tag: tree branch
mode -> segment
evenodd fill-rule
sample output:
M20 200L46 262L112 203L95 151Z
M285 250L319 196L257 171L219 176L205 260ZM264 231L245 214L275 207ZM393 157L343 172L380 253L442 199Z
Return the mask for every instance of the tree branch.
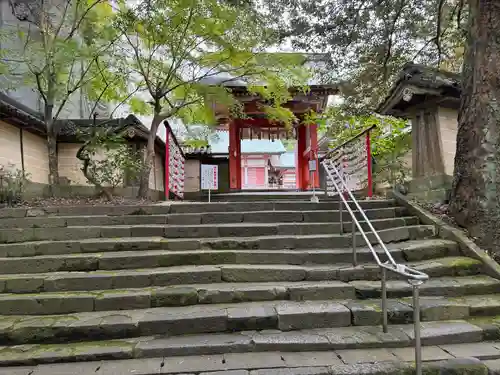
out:
M438 9L437 20L436 31L436 35L434 39L437 48L438 54L438 58L437 67L439 68L441 64L442 53L441 42L441 31L442 13L445 1L446 0L439 0Z
M384 80L385 81L387 80L388 72L387 65L392 54L393 36L397 22L399 19L406 4L406 0L401 0L399 9L397 10L394 18L392 22L388 37L388 43L387 45L385 57L383 62Z
M140 90L141 86L137 86L134 90L125 97L121 102L117 104L113 110L110 115L110 118L112 118L114 114L118 109L120 107L125 103L136 93Z

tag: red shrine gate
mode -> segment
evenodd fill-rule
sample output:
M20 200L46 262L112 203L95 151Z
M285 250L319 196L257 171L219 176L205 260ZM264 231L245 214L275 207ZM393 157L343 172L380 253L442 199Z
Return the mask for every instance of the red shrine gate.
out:
M234 190L242 190L241 157L241 139L266 139L273 140L293 138L297 140L297 153L296 174L297 186L299 190L306 190L319 187L318 139L317 124L303 124L304 116L311 111L318 113L322 112L326 106L329 95L338 94L338 89L333 86L316 85L310 87L309 92L305 94L296 89L291 89L292 99L283 106L292 111L300 122L288 130L283 124L273 122L266 118L263 108L263 102L260 97L250 94L244 86L227 87L242 104L246 115L244 119L231 119L228 109L218 105L215 106L219 121L223 127L227 127L229 131L229 160L230 188ZM316 163L316 170L310 174L309 165L310 160Z
M235 119L230 122L229 126L229 154L230 188L236 190L242 190L242 185L241 140L246 139L267 139L271 140L288 139L297 139L296 166L296 177L297 185L300 190L306 190L312 188L314 178L314 185L317 189L319 185L318 160L317 162L318 148L317 125L306 125L302 124L287 130L283 125L273 123L263 118L251 118L249 119ZM315 160L317 165L316 169L311 176L309 169L309 160Z

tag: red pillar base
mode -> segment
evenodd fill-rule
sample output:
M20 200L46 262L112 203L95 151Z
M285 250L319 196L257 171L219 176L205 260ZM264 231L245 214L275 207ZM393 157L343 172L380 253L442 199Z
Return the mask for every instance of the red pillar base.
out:
M308 182L308 162L306 156L304 155L306 151L306 130L305 126L301 124L297 129L297 168L296 170L297 186L299 190L303 191L307 190Z
M241 144L239 132L239 127L237 123L233 122L229 124L229 168L230 190L241 190Z

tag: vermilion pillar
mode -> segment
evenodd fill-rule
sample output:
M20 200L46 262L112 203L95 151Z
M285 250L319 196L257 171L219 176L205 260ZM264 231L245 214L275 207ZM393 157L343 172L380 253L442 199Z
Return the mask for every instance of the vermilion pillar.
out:
M316 171L313 172L312 176L312 180L309 187L312 188L313 184L315 188L319 188L319 174L318 151L318 141L317 128L317 124L311 124L313 125L308 125L309 129L310 136L309 155L309 160L316 160Z
M307 147L306 143L307 139L306 133L306 129L304 125L299 125L296 132L297 134L297 159L296 178L298 183L297 186L299 190L306 190L308 183L308 163L306 155L305 156Z
M237 123L233 122L229 124L229 168L230 188L236 190L240 190L242 185L241 184L241 144L239 126Z

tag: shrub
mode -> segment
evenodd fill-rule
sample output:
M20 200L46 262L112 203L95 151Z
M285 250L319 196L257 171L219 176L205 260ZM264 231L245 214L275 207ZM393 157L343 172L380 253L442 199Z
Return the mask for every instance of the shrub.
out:
M17 169L12 165L5 166L0 164L0 203L10 205L8 206L14 205L22 201L22 196L25 189L27 177L22 170Z

